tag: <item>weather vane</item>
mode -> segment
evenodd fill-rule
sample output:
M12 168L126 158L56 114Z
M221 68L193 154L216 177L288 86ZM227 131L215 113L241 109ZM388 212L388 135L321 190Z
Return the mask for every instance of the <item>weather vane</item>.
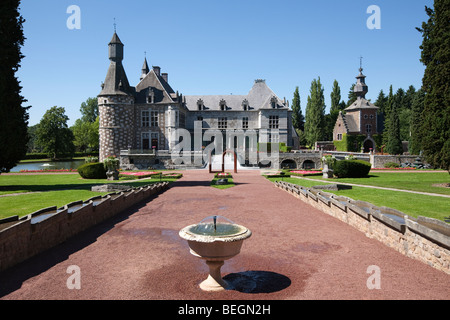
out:
M113 22L114 28L114 32L116 32L116 19L114 16L114 24Z
M363 57L361 55L360 57L360 69L362 72L362 61Z

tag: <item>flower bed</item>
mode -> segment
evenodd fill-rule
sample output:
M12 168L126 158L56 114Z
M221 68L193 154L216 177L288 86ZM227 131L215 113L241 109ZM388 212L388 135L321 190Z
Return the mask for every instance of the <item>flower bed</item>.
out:
M397 171L404 170L417 170L417 168L413 167L399 167L397 168L373 168L370 170L399 170Z
M152 171L134 172L130 172L124 171L126 172L120 172L120 176L131 177L138 179L146 178L150 177L154 175L158 175L161 173L159 172Z
M231 173L225 172L223 173L217 173L215 174L215 178L232 178L232 177Z
M167 173L152 171L133 172L131 171L121 171L119 176L132 178L137 179L139 179L151 177L155 176L155 178L159 178L161 173L161 177L174 178L178 179L182 177L182 173Z
M77 169L43 169L39 170L21 170L18 172L23 173L38 173L55 172L77 172Z

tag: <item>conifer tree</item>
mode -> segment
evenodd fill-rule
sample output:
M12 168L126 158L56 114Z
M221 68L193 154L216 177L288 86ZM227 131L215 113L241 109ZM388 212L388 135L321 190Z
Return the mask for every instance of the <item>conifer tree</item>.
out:
M379 108L378 111L379 114L384 114L386 104L388 99L385 95L383 91L384 90L380 90L379 94L377 98L377 99L374 104Z
M450 172L450 70L450 0L434 0L434 9L425 7L425 11L429 17L428 21L422 23L422 27L417 29L422 33L423 41L421 47L421 61L425 66L424 76L422 82L422 89L425 95L424 100L424 108L422 114L423 123L422 126L422 143L423 153L427 162L433 166L442 168Z
M419 155L422 149L422 135L421 131L423 119L422 121L422 113L424 106L424 93L420 88L415 94L412 101L412 112L410 122L410 130L411 134L409 142L409 153L415 155Z
M325 115L326 123L326 139L328 140L332 140L333 136L333 132L336 121L340 111L342 111L341 106L342 108L341 99L341 91L338 83L337 80L334 80L333 85L332 91L330 95L331 101L330 111L329 115Z
M386 147L386 152L392 155L398 155L403 153L402 142L400 138L400 132L399 109L396 102L394 102L391 107L388 117L388 124Z
M25 156L27 148L28 138L27 128L29 115L28 117L28 108L21 105L27 101L21 95L21 87L18 80L15 75L20 66L20 61L24 57L21 53L20 49L23 45L25 40L22 25L25 21L18 12L19 0L1 0L0 5L0 112L0 172L7 172L17 164Z
M299 130L304 131L304 121L305 121L301 108L301 103L299 91L299 87L297 86L294 92L294 97L292 101L292 108L293 112L292 117L292 123L294 127L294 128Z
M324 90L320 81L320 76L318 80L314 79L311 84L310 94L307 101L305 123L305 137L307 142L310 147L314 146L315 142L320 141L323 139L325 131L325 123L324 119L325 113L325 107Z
M346 107L348 107L354 103L357 99L357 97L354 91L355 84L352 84L350 89L348 93L348 99Z
M384 145L388 145L387 144L389 137L390 128L389 127L391 121L390 117L391 111L394 107L395 102L395 98L393 94L393 89L391 84L389 91L389 94L387 98L387 101L384 107L384 124L383 135L382 140Z

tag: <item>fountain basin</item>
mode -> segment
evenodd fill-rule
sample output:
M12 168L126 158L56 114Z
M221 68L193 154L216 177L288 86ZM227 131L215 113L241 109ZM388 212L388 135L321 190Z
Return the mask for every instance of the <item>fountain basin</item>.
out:
M198 228L203 226L195 224L182 229L179 234L181 238L187 240L191 254L200 258L207 260L223 261L231 258L239 254L244 240L251 236L251 231L245 227L234 224L217 224L216 232L209 233L203 230L211 229L210 224L205 224L205 228Z
M243 226L232 223L216 223L217 216L214 216L214 222L210 223L201 223L188 226L179 231L180 238L187 240L191 254L206 261L209 268L209 274L207 279L200 284L200 288L205 291L218 291L225 290L229 285L222 279L220 269L225 261L239 254L244 240L250 237L252 233L249 229Z

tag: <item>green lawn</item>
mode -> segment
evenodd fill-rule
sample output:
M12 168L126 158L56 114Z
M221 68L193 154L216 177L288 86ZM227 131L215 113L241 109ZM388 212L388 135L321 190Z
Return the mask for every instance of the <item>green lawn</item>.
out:
M384 206L392 208L414 217L421 216L425 216L441 220L450 215L450 198L408 193L399 191L393 191L367 188L365 187L353 187L351 189L336 191L326 191L328 192L348 197L357 200L367 201L377 206ZM308 187L330 183L346 182L387 187L394 187L418 191L431 192L427 184L434 183L444 182L448 180L448 173L433 177L427 177L428 173L416 173L410 177L413 181L417 174L423 175L423 181L417 182L415 186L405 175L407 173L384 173L380 174L376 173L376 177L364 179L364 183L359 179L334 179L321 182L307 180L295 178L283 178L284 181ZM404 181L404 184L399 184L396 180L395 175L398 175L398 181ZM269 180L274 181L281 180L280 178L270 178ZM436 175L437 173L430 172L429 175ZM382 181L386 181L385 185Z
M450 175L446 172L435 172L431 171L415 172L377 172L371 171L368 178L351 178L327 179L323 179L321 176L313 177L312 178L335 183L347 183L386 187L407 190L450 195L450 188L434 187L431 185L438 183L450 183Z
M0 214L0 219L14 215L23 216L43 208L54 206L59 207L74 201L85 200L98 195L103 195L107 193L94 192L90 191L93 185L99 185L118 181L107 181L106 179L90 180L83 179L77 174L72 174L50 175L0 175ZM125 184L134 187L142 186L159 182L159 175L157 179L133 180L127 180ZM162 181L167 181L172 182L177 179L163 177ZM20 195L1 196L14 193L19 193ZM27 192L39 192L33 193L24 194ZM122 182L127 179L120 178Z
M218 185L216 184L219 179L222 179L220 178L214 178L211 182L210 186L211 186L218 189L227 189L232 187L235 186L234 182L232 178L227 178L228 180L228 184L224 185Z

